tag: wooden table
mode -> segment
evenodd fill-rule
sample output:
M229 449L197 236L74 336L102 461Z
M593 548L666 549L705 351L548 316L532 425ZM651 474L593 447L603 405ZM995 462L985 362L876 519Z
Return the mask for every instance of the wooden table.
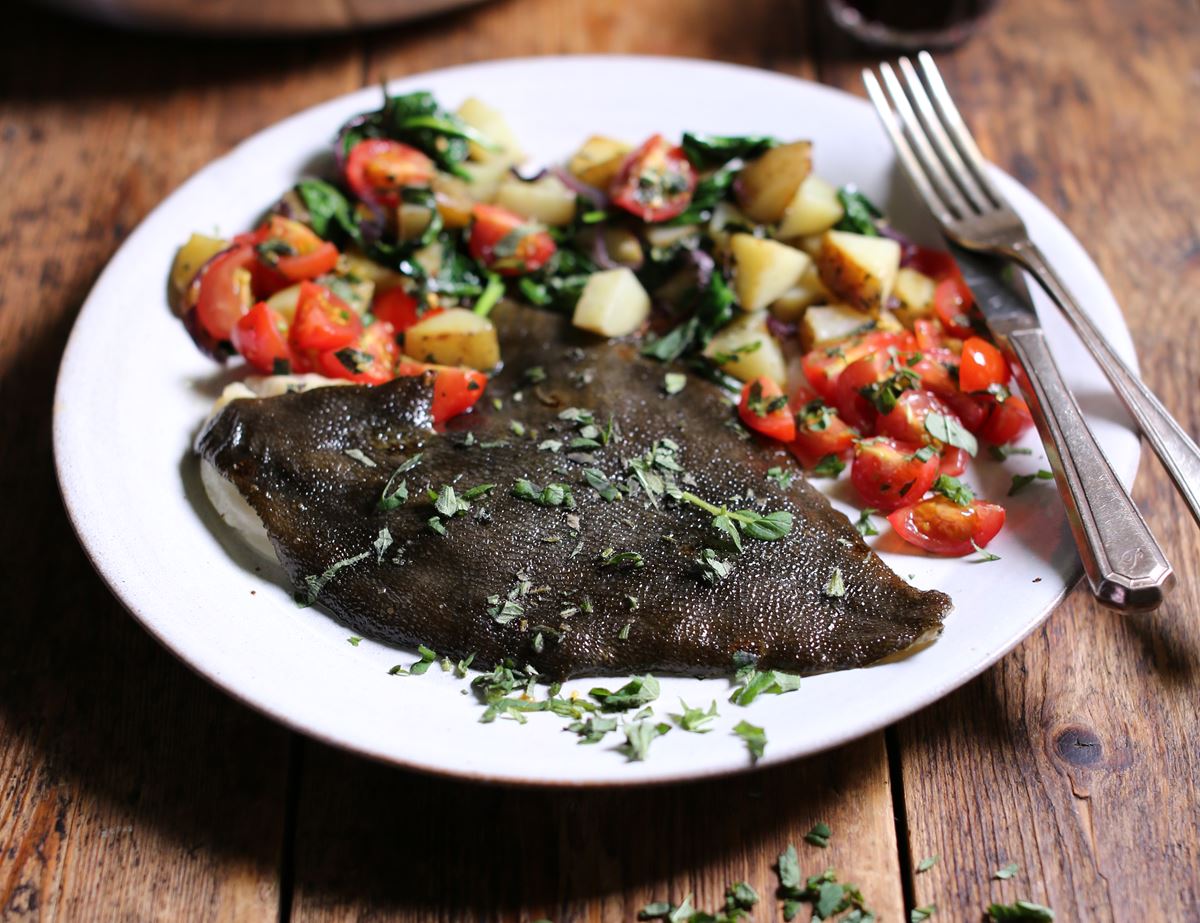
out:
M54 485L49 438L52 385L66 333L97 274L134 225L185 177L245 137L291 112L383 77L498 56L595 51L671 54L725 59L822 80L859 93L858 68L872 57L849 46L806 4L784 0L501 0L469 12L374 34L284 42L231 42L126 35L7 7L0 45L0 474L6 510L0 556L0 912L9 920L368 919L630 920L646 901L694 894L697 906L717 906L727 883L744 878L766 897L776 885L770 866L786 843L797 842L806 874L834 865L888 921L906 920L911 907L937 902L936 920L978 920L989 901L1025 898L1053 905L1061 920L1200 920L1200 583L1196 529L1153 460L1145 462L1135 496L1180 571L1179 587L1159 613L1129 618L1102 610L1078 589L1046 624L984 676L913 718L826 755L726 781L637 791L567 793L480 787L391 770L291 734L208 686L155 644L104 590L70 531ZM1200 206L1200 13L1194 0L1007 0L976 40L940 60L987 153L1036 192L1084 239L1126 310L1148 381L1193 432L1200 431L1199 362ZM833 844L824 853L800 840L818 819L834 828ZM136 362L138 305L130 305L130 353L113 362ZM1021 869L1012 881L992 880L992 871L1013 860ZM779 903L767 897L754 919L778 919ZM924 874L914 868L932 853L941 860Z

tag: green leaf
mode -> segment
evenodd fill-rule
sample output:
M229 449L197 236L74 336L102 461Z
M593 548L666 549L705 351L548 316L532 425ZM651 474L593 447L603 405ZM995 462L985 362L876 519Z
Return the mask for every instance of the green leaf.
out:
M993 878L999 880L1008 880L1015 876L1019 870L1019 865L1015 862L1010 862L993 873Z
M998 461L1003 461L1012 455L1031 455L1033 450L1023 447L1017 447L1010 444L1004 445L992 445L989 449L991 455Z
M733 729L733 733L743 739L753 763L763 756L767 743L767 738L763 728L753 725L743 719Z
M373 547L376 553L376 560L377 564L382 562L384 555L393 543L393 538L387 526L383 526L378 533L376 539L373 543Z
M651 675L636 677L614 692L602 687L593 687L588 694L598 701L604 711L625 711L642 707L657 699L660 693L660 683Z
M973 491L956 477L942 474L935 481L932 487L933 492L942 494L959 506L968 506L976 499Z
M937 864L941 856L936 854L935 855L922 859L919 863L916 869L916 873L922 873L927 871Z
M820 884L817 893L817 899L814 905L814 919L824 920L828 919L842 907L846 889L844 885L831 881L827 881Z
M721 166L735 159L748 160L759 156L780 143L775 137L761 135L733 136L722 136L684 132L682 140L682 148L685 155L692 165L698 169L709 169Z
M880 236L874 220L882 216L882 212L864 195L852 186L845 186L838 190L837 196L844 209L845 214L835 227L836 230L848 231L869 236Z
M718 716L716 700L713 700L709 710L690 707L681 698L680 703L683 710L682 714L673 714L669 716L681 730L694 733L708 733L713 729L706 726Z
M971 433L954 417L934 411L927 414L924 422L925 428L929 435L938 441L961 449L973 457L978 454L978 444L975 436Z
M617 729L619 721L615 718L608 718L601 716L590 716L585 720L575 722L567 727L568 729L579 736L577 743L582 745L598 743L609 733Z
M813 477L829 477L836 478L844 471L846 466L844 461L837 454L828 454L822 458L810 472Z
M1012 475L1012 483L1007 495L1013 496L1036 480L1053 480L1054 476L1052 471L1041 469L1032 474L1018 475Z
M305 592L296 596L297 603L302 607L310 606L315 603L326 585L341 571L366 559L371 555L372 551L365 551L357 555L340 560L332 564L323 572L319 575L312 575L304 577Z
M830 576L823 590L824 596L832 598L841 597L845 595L845 587L842 573L839 567L835 567Z
M388 480L377 503L377 507L382 511L388 511L396 508L408 501L408 494L406 481L402 479L397 483L397 478L416 467L421 461L423 454L419 452L410 458L405 460L397 467Z
M1046 923L1055 919L1055 913L1051 908L1037 903L1022 900L1018 900L1013 903L1005 905L994 903L987 908L987 913L990 919L996 923Z
M877 509L867 507L862 510L858 519L855 523L855 527L860 534L864 537L879 535L879 531L875 526L871 518L872 514L879 513Z
M992 562L1001 560L1001 557L981 547L972 538L971 543L973 548L981 557L970 559L972 563L981 563Z
M785 851L779 855L777 866L781 887L790 890L800 890L802 879L798 859L798 855L794 845L789 845Z
M930 918L936 910L936 904L931 903L921 907L913 908L910 914L910 923L922 923Z
M784 469L780 467L776 466L768 469L765 476L770 480L774 481L781 489L788 489L794 479L795 475L793 471Z
M630 761L644 761L651 743L659 737L664 735L670 731L670 725L662 722L654 723L647 720L642 720L624 727L626 743L619 748L627 756Z
M830 827L824 822L818 822L804 837L806 841L812 845L822 848L828 848L832 832Z
M768 541L778 540L789 534L793 527L793 515L787 511L774 511L764 515L753 510L738 510L734 515L741 523L742 530L751 538Z
M679 393L686 387L687 381L687 375L682 373L669 372L664 375L664 389L667 395L675 395Z
M351 636L346 639L349 644L356 647L360 644L363 639L357 636Z
M296 191L308 213L308 224L320 237L337 242L347 237L356 240L360 240L360 233L354 218L351 204L344 194L331 184L319 179L303 179L295 186Z
M738 679L743 683L731 693L729 702L744 707L748 706L760 695L765 694L780 695L795 691L800 688L801 676L777 671L759 671L752 667L743 672L739 671Z

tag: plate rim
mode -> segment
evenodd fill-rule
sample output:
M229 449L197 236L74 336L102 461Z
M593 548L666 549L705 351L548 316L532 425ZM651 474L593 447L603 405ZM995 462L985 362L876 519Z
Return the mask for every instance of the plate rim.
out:
M1079 582L1083 572L1079 561L1062 589L1035 618L978 661L973 661L914 699L904 699L902 705L886 708L864 723L855 724L852 731L829 735L800 753L769 756L755 763L686 770L647 777L617 777L570 779L539 776L520 778L510 774L424 762L349 740L307 724L270 700L253 698L224 674L172 645L151 614L122 594L119 567L105 557L101 539L85 528L64 454L67 439L62 405L68 368L83 339L80 322L104 285L117 257L145 225L170 208L173 201L211 170L238 157L241 152L269 132L280 131L327 108L336 109L354 97L379 91L367 85L318 102L258 129L224 153L208 161L170 191L143 218L112 255L90 289L75 318L59 364L53 400L52 439L56 478L69 522L87 558L112 595L156 641L192 671L240 703L295 732L377 762L453 780L517 787L581 789L664 785L702 781L760 771L792 761L812 757L866 736L920 711L954 691L995 664L1043 624ZM845 105L869 106L866 100L846 91L808 79L748 65L686 57L617 54L527 56L479 61L401 75L387 85L497 69L595 62L607 66L624 62L684 69L717 70L801 86ZM1119 311L1119 303L1080 240L1042 200L1003 170L987 164L1002 185L1013 184L1037 201L1045 210L1047 218L1083 252ZM1115 346L1136 372L1139 363L1123 313ZM1126 471L1116 471L1123 485L1132 485L1143 452L1140 441ZM891 172L899 170L893 158Z

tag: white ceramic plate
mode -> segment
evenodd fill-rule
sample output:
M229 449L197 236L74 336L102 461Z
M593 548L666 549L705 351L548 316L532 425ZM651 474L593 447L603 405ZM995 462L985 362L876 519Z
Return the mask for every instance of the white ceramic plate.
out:
M893 722L953 690L1000 657L1043 620L1081 573L1054 486L1039 481L1008 503L1008 526L991 547L1003 560L979 564L907 554L893 538L873 539L893 569L919 586L943 588L957 604L938 643L902 662L813 678L794 694L762 697L748 709L730 705L725 680L664 679L658 715L717 699L721 714L712 734L674 732L655 742L647 762L629 763L615 750L614 735L600 746L579 746L556 716L534 713L526 726L505 719L485 726L465 683L435 668L423 677L389 677L387 669L414 656L373 643L347 644L348 631L316 609L298 610L285 587L241 549L206 504L189 445L224 378L197 350L164 302L164 282L174 249L194 230L233 232L247 228L328 143L342 120L379 104L379 90L365 89L302 112L260 133L191 178L144 221L105 269L81 312L64 357L55 404L55 449L61 487L77 532L103 578L149 631L192 667L241 700L299 731L382 760L426 770L484 779L550 784L619 784L699 777L743 770L750 765L744 745L730 730L741 718L767 729L766 764L820 751ZM894 168L890 149L867 104L842 92L766 72L695 60L578 56L473 64L392 83L394 92L428 88L450 107L475 94L502 108L536 163L562 158L592 132L638 140L658 130L675 137L685 129L723 133L766 133L814 139L817 172L835 183L855 182L886 207L898 227L932 243L931 229ZM1082 247L1050 212L1010 177L997 173L997 181L1026 219L1035 237L1127 361L1134 362L1133 348L1114 298ZM1139 444L1093 363L1051 310L1041 312L1060 363L1117 472L1128 484L1135 474ZM981 465L967 478L988 497L1003 497L1012 474L1046 466L1039 445L1031 438L1034 455ZM845 479L834 491L835 503L850 511ZM583 679L566 687L585 690L593 684Z

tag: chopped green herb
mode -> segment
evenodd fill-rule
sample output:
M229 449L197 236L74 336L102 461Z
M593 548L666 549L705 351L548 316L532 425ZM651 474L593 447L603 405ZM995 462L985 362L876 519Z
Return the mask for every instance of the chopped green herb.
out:
M373 544L373 547L376 553L376 563L382 563L384 555L393 543L393 539L387 526L383 526L380 530Z
M1018 475L1012 475L1012 483L1007 495L1012 497L1036 480L1053 480L1054 476L1053 472L1045 469L1041 469L1032 474Z
M859 517L855 523L855 527L862 537L879 535L879 531L875 526L872 519L872 515L879 512L877 509L867 507L863 509Z
M814 467L810 473L815 477L827 477L836 478L844 471L846 466L844 461L837 454L827 454Z
M824 595L832 598L837 597L841 597L845 595L845 588L843 576L840 568L835 567L830 576L823 590Z
M524 370L522 377L523 381L532 384L537 384L546 380L547 376L545 369L541 366L532 366Z
M1012 455L1032 455L1032 450L1028 448L1014 446L1010 444L1004 445L994 445L990 446L989 450L994 459L1002 462Z
M641 554L635 551L617 551L611 548L606 548L601 553L601 566L619 568L640 568L644 566L644 560Z
M973 491L956 477L942 474L935 481L932 487L932 491L943 495L959 506L969 506L975 498Z
M831 829L825 822L817 822L812 828L803 838L812 845L822 848L828 848L832 833Z
M752 160L781 143L773 137L762 135L732 136L721 136L684 132L681 144L684 154L696 169L710 169L722 166L733 160Z
M931 903L921 907L913 908L910 914L910 923L923 923L929 919L934 913L936 909L936 905Z
M772 670L758 671L752 660L737 670L735 679L738 684L730 695L729 702L744 707L748 706L762 694L780 695L795 691L801 687L801 676Z
M589 717L585 720L573 722L567 729L579 736L578 744L592 744L600 742L607 734L617 729L618 725L618 719L596 715Z
M437 658L437 654L432 650L422 645L418 645L418 653L420 656L420 660L414 663L409 669L410 674L415 675L422 675L427 672L431 665Z
M1046 923L1055 919L1055 913L1051 908L1037 903L1022 900L1018 900L1011 904L1003 904L992 903L987 909L988 918L995 923Z
M346 639L349 644L356 647L360 644L363 639L360 637L355 636L351 636Z
M737 347L727 352L715 352L709 357L713 363L719 366L731 363L737 360L739 357L757 352L762 346L763 340L756 340Z
M396 508L408 501L408 494L406 481L402 479L397 483L397 478L416 467L420 463L423 453L418 453L400 464L394 471L385 485L377 505L379 510L388 511Z
M993 878L999 880L1007 880L1013 878L1019 870L1019 865L1015 862L1010 862L993 873Z
M795 477L795 473L791 470L786 470L778 466L767 469L766 476L769 480L773 481L782 489L788 489Z
M664 735L670 731L670 725L664 722L654 723L647 720L642 720L625 726L624 731L626 738L626 743L619 748L631 761L645 761L651 742L659 737Z
M709 733L712 729L706 726L718 716L717 705L714 699L709 710L690 707L681 698L680 703L683 710L681 714L670 714L669 716L679 728L685 731L695 733Z
M767 742L767 737L763 728L753 725L743 719L733 729L733 733L742 738L754 763L763 756Z
M898 371L888 378L859 389L859 393L866 399L873 404L880 414L886 415L896 407L899 397L904 391L917 388L920 383L920 379L916 372L906 368Z
M789 534L793 526L793 515L787 511L773 511L765 514L754 510L746 509L732 511L723 506L719 507L704 500L691 492L682 491L679 498L706 511L713 515L712 526L727 536L740 552L742 548L741 533L756 539L770 541L778 540Z
M916 873L922 873L927 871L937 864L941 856L936 854L935 855L924 858L919 863L916 869Z
M632 623L627 622L622 627L618 633L618 640L628 640L632 627Z
M664 375L664 389L667 395L675 395L681 392L687 386L687 376L682 373L669 372Z
M966 429L955 417L934 411L927 414L924 423L926 431L933 438L945 444L959 448L966 452L973 457L978 453L978 444L975 436Z
M522 478L516 481L511 491L513 496L547 507L564 507L568 509L575 509L576 504L569 485L558 483L550 484L544 489L539 488L527 479Z
M878 237L879 233L874 220L882 216L882 212L864 195L853 186L849 185L838 189L837 196L844 210L844 216L835 226L835 230L848 231L864 235Z
M751 385L747 394L746 402L747 409L757 417L764 418L787 407L787 397L782 394L770 399L765 398L761 381L755 380Z
M355 447L344 450L344 454L369 468L377 467L377 463L370 458L363 452Z
M526 429L523 423L517 420L510 420L509 425L509 430L515 435L520 438L526 436Z
M723 559L711 548L705 547L702 551L698 562L700 566L700 576L706 582L715 584L726 577L731 571L733 567L732 563Z
M604 711L624 711L642 707L657 699L660 692L659 683L652 675L636 677L614 692L602 687L593 687L588 694L598 701Z
M1002 560L1000 556L988 551L980 546L972 539L971 543L973 548L981 557L971 559L972 563L984 563Z
M583 468L582 473L587 483L599 493L603 499L610 502L620 500L622 495L619 489L600 471L594 468Z
M305 592L296 594L296 603L302 607L310 606L315 603L326 585L343 569L354 565L366 559L371 555L372 551L365 551L359 554L337 561L319 575L309 575L304 578Z

